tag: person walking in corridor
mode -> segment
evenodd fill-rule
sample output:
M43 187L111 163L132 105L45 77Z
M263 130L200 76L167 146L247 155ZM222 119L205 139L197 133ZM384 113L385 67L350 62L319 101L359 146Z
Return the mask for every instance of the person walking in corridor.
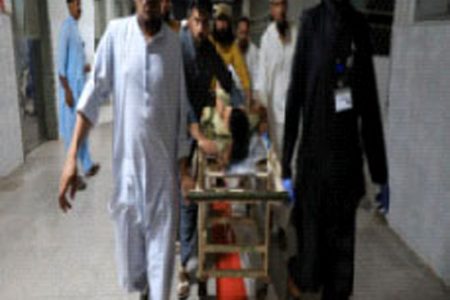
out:
M381 186L377 199L381 208L387 212L389 202L388 169L372 56L369 27L362 14L358 13L347 0L323 0L321 4L304 13L296 49L286 107L286 117L282 166L285 187L292 192L293 185L295 201L293 217L298 239L298 254L290 265L290 274L298 288L296 293L322 291L322 300L348 300L353 293L355 231L356 212L360 200L365 193L363 165L363 155L365 154L373 181ZM292 182L291 164L298 135L300 119L302 131L296 162L296 177Z
M81 142L91 126L97 122L100 105L111 95L114 102L113 159L114 192L110 205L110 211L115 224L116 252L120 285L128 292L141 292L141 299L162 300L170 299L173 275L175 271L175 243L177 232L179 193L181 189L184 193L195 185L186 170L190 146L188 137L187 122L189 104L187 99L181 47L178 35L162 21L160 0L135 0L136 15L110 22L97 48L92 78L87 83L77 107L78 114L74 135L60 181L59 204L63 211L69 210L72 205L65 195L69 190L74 194L74 180L77 173L75 157Z
M81 16L81 0L67 0L68 10L70 15L64 22L60 33L58 49L58 72L60 84L59 93L59 130L64 142L67 151L71 141L76 119L76 106L84 86L86 78L86 73L90 72L90 67L86 62L84 44L78 28L78 21ZM100 165L92 161L89 149L88 138L85 137L78 151L77 156L81 164L85 177L93 176L99 171ZM84 189L86 185L82 178L78 176L77 183L78 189Z
M261 37L261 41L258 77L256 88L260 100L267 109L269 118L270 136L272 144L279 160L281 158L282 144L285 118L284 114L288 87L291 71L292 63L297 35L297 29L295 25L287 20L288 4L287 0L269 0L270 4L270 12L273 20L268 26Z
M256 89L258 93L258 98L262 105L266 107L269 124L269 130L270 140L277 159L281 159L282 143L285 119L284 114L288 87L297 36L297 27L287 19L288 8L288 4L287 0L269 0L270 10L271 16L273 21L268 25L261 38L261 43L258 75L256 85ZM293 229L290 223L290 218L292 207L293 206L289 204L273 207L273 219L274 225L271 230L277 238L281 249L285 252L285 260L293 253L296 244L293 240Z
M200 123L202 112L205 107L214 105L215 99L211 89L211 85L213 78L217 79L221 86L227 93L231 92L233 82L232 77L221 57L217 52L215 48L208 38L209 34L209 13L208 6L201 1L194 0L191 4L188 13L188 25L181 29L180 36L181 41L188 97L191 107L189 118L190 133L195 142L193 146L194 151L196 146L206 153L217 152L214 142L209 140L204 137L200 130ZM181 267L179 276L178 291L178 297L183 298L189 295L189 290L190 284L187 267L189 260L197 256L197 217L198 209L197 204L181 201L180 227L181 261Z

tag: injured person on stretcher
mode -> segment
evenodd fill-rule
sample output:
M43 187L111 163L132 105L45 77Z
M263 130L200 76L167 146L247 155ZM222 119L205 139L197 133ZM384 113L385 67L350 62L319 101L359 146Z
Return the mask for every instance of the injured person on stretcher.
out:
M202 112L199 129L202 135L209 140L214 142L215 147L215 152L206 156L209 167L213 166L216 171L224 172L227 177L234 175L251 175L256 173L267 160L269 146L266 115L264 109L256 106L251 108L247 111L242 108L231 107L230 96L217 83L216 90L216 97L214 106L205 107ZM232 178L228 178L225 188L237 188Z
M199 129L203 137L214 142L216 152L207 154L203 151L196 154L197 175L205 191L222 190L245 191L267 189L267 176L258 177L258 174L267 173L269 147L267 119L264 109L256 106L247 109L232 107L229 95L217 84L215 94L215 101L214 106L205 107L201 115ZM226 224L218 224L207 226L210 237L206 240L215 245L241 245L258 246L264 242L264 222L266 206L261 204L228 201L228 199L220 199L206 207L205 218L230 218L234 220ZM232 297L231 292L239 290L238 286L242 287L246 295L254 298L261 283L254 278L250 278L245 275L252 270L263 268L263 256L258 253L241 252L237 253L215 253L205 254L205 264L204 268L217 270L238 269L242 270L242 278L228 279L218 278L217 285L219 290L227 289L227 296ZM251 224L245 219L254 219ZM200 246L200 253L205 249ZM221 289L222 283L226 285Z
M263 201L245 201L245 196L248 192L257 191L274 191L273 186L269 182L269 147L267 119L264 109L255 105L247 109L233 107L230 100L230 96L217 86L214 106L204 108L201 115L199 128L201 135L206 139L214 142L215 152L207 154L203 151L198 151L194 159L197 169L196 174L200 192L215 194L223 191L244 197L238 201L225 198L219 198L215 201L199 203L205 208L200 210L199 217L205 222L199 222L199 234L205 240L199 243L199 256L200 274L211 276L211 270L217 271L238 270L238 278L231 279L221 275L217 275L217 284L218 290L238 291L237 285L243 287L247 297L254 298L259 291L264 289L263 275L268 267L264 260L268 253L269 241L266 233L269 229L268 204ZM231 253L221 252L223 245L234 245L245 246L241 250ZM227 284L230 280L234 282L232 288ZM231 298L238 295L226 294ZM256 252L247 249L259 249Z

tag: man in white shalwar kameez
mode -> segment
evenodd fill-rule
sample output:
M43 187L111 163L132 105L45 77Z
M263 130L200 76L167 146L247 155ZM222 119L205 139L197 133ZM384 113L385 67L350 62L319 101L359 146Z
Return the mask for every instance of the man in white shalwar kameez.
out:
M285 112L285 107L288 85L290 81L291 71L297 36L297 27L292 23L287 20L287 16L288 0L269 0L270 6L270 10L273 21L268 26L261 38L261 45L259 55L259 63L258 76L256 86L260 101L266 106L268 111L270 132L272 144L278 158L281 159L282 143L284 134Z
M288 87L291 77L291 71L295 49L298 32L295 24L287 20L288 4L288 0L269 0L271 16L273 20L268 26L261 38L261 45L260 49L258 77L256 87L260 100L267 108L269 120L270 135L273 149L278 159L281 160L284 133L285 111ZM276 258L280 261L273 262L279 264L285 264L292 254L296 253L295 231L290 222L290 218L292 206L292 201L290 204L277 206L273 207L273 233L277 233L278 243L285 254ZM276 287L278 293L282 299L285 299L285 285Z
M59 201L61 209L66 211L72 207L65 195L69 188L73 197L76 174L76 151L91 125L96 123L101 103L112 94L114 103L113 156L114 192L110 207L116 230L116 250L120 283L128 292L140 292L143 299L159 300L170 300L171 280L174 273L176 226L178 219L178 202L180 181L184 192L194 184L186 172L185 158L189 153L190 146L187 133L188 104L186 95L183 65L179 37L160 20L160 0L135 0L137 15L113 21L109 25L98 47L91 80L86 85L77 108L78 114L74 136L61 178Z

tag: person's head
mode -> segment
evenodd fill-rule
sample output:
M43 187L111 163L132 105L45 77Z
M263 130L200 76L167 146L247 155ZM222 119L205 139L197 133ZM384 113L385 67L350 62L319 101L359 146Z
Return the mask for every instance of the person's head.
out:
M141 26L144 26L147 30L152 30L155 28L159 28L161 23L161 0L134 0L135 4L136 12L138 20Z
M71 16L76 20L78 20L81 16L82 12L81 5L81 0L67 0L68 9Z
M237 38L239 46L243 52L246 52L248 48L250 41L250 21L248 17L241 17L238 22L237 27Z
M208 38L209 32L209 13L208 9L197 1L193 1L189 9L188 14L188 27L196 44L200 45Z
M232 44L235 38L233 33L232 24L232 10L230 6L226 4L221 3L214 6L214 15L213 34L213 38L219 43L224 46L228 46Z
M287 0L270 0L270 11L272 19L276 24L279 34L283 37L284 37L288 34L287 33L289 26L287 19L287 11L288 5Z
M170 0L161 0L161 15L163 20L168 21L170 20L171 13L172 7L172 1Z
M229 126L232 138L232 143L230 159L230 163L237 163L247 158L249 152L250 136L250 125L246 112L239 108L233 108L230 117L229 122Z
M284 21L287 19L287 11L288 5L287 0L270 0L270 13L272 18L275 22L279 22Z

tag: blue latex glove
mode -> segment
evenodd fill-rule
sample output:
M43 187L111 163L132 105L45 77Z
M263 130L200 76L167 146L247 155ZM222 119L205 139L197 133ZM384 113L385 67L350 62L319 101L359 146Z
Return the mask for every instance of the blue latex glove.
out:
M289 204L294 204L296 200L296 199L293 186L292 179L288 178L286 178L282 180L282 183L284 188L288 194L289 196Z
M376 197L376 201L378 205L377 208L380 212L381 213L385 215L389 212L390 200L390 196L389 185L387 184L385 184L381 186L380 191Z

